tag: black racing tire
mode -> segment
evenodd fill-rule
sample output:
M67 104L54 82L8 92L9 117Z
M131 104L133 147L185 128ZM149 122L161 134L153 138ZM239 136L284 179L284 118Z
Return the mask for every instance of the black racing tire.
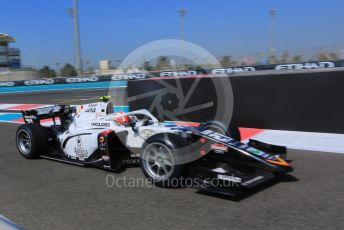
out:
M201 126L205 129L209 129L219 133L230 137L236 140L240 141L241 139L241 137L240 132L238 127L232 126L226 127L222 122L216 121L209 121L204 124Z
M178 158L183 152L183 147L187 146L186 141L181 137L175 134L167 133L161 133L151 137L147 139L143 147L142 148L140 165L142 170L144 174L147 178L151 179L154 184L160 187L171 188L176 188L182 186L182 181L187 164L178 164ZM167 172L163 170L163 167L166 167ZM155 152L155 156L152 155L152 152ZM158 174L162 171L162 175ZM152 150L154 147L156 151ZM154 164L158 164L155 167ZM162 168L160 172L160 168Z
M24 158L30 159L34 159L39 158L40 155L46 150L48 141L47 135L45 131L44 127L38 124L28 123L30 124L24 124L18 127L16 134L16 145L19 152Z

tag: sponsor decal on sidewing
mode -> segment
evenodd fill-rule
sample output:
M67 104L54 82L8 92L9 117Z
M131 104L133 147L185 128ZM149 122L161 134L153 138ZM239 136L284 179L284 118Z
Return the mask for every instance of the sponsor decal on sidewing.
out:
M274 160L275 158L275 156L269 154L255 148L249 146L240 142L236 141L235 140L231 138L215 132L211 130L205 130L199 133L210 138L225 144L230 145L237 148L244 150L257 156L259 156L265 159L270 160Z
M91 123L91 126L100 127L110 127L110 123L102 122L104 123L97 122L93 122L95 123Z

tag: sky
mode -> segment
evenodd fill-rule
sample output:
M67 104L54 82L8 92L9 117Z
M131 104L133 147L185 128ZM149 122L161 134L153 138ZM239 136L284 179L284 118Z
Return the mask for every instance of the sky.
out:
M96 67L100 59L122 59L135 49L144 44L156 40L170 38L179 38L179 20L177 9L184 8L188 11L185 21L185 39L203 47L215 56L231 55L236 57L260 53L266 53L269 49L269 35L270 21L268 10L272 8L277 9L277 15L275 21L275 44L277 51L288 50L302 52L320 47L344 47L344 30L342 26L344 19L344 0L338 0L236 0L79 0L82 57ZM7 33L17 38L17 42L11 46L21 48L23 65L39 68L46 64L54 68L56 63L74 63L73 30L72 20L65 9L72 7L73 0L0 0L0 33Z

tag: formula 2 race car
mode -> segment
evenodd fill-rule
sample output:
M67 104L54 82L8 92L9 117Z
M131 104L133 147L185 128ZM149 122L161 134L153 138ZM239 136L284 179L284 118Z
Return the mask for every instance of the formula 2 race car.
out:
M280 174L289 173L292 169L285 159L286 151L284 147L271 145L252 140L246 144L231 138L216 122L202 123L197 126L178 125L160 122L147 110L140 110L126 113L122 112L114 113L112 103L104 96L100 102L80 106L58 105L31 110L22 111L25 123L19 127L16 133L16 144L21 155L27 159L45 158L83 166L91 166L113 171L129 166L141 166L143 173L157 185L166 187L181 186L188 179L192 179L192 187L204 190L232 195L262 183ZM41 125L41 120L52 119L52 125L46 126Z

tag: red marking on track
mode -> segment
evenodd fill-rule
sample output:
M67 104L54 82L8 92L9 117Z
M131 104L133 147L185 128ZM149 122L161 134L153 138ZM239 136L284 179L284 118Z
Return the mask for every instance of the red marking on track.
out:
M249 139L250 138L264 131L263 129L247 128L239 128L241 136L241 140Z
M12 110L23 110L35 108L36 108L44 105L40 104L22 104L24 105L13 106L15 107L10 107L7 109Z
M20 119L13 120L10 122L19 123L24 123L24 119L22 118L18 118Z

